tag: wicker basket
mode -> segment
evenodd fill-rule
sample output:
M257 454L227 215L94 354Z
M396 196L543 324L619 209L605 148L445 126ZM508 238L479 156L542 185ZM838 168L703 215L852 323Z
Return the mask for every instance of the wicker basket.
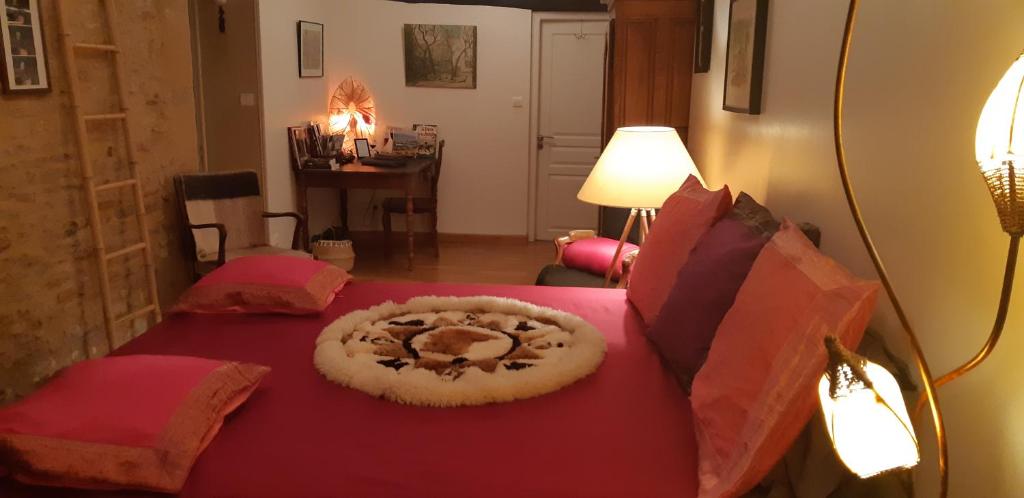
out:
M348 240L337 241L333 240L321 240L314 243L313 248L313 253L315 258L337 266L347 271L351 271L354 266L355 258L355 254L352 242Z

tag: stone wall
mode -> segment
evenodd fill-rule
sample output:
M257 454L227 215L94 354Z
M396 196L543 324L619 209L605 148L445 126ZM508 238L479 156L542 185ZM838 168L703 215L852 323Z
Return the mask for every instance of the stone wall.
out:
M0 390L0 402L21 396L59 369L81 359L103 355L107 351L93 238L90 232L88 212L82 186L68 84L54 2L40 0L52 91L41 95L0 95ZM129 121L144 190L148 227L154 247L161 301L173 301L187 285L187 269L181 254L178 219L173 200L172 175L197 170L198 162L187 0L118 0L118 29L128 88ZM78 59L86 112L115 109L112 65L106 55L83 55ZM107 247L115 249L139 239L129 189L99 197ZM90 149L99 182L124 177L124 144L115 125L90 126ZM140 307L146 298L142 259L114 261L112 278L118 312ZM98 0L67 1L73 39L104 43L106 30ZM144 319L118 330L118 343L147 328Z

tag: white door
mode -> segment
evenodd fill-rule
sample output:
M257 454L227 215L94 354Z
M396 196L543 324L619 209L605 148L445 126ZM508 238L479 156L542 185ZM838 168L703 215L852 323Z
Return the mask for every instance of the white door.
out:
M597 229L598 207L577 201L576 195L600 154L606 52L608 33L608 21L551 21L541 23L537 136L536 238L549 241L575 229Z

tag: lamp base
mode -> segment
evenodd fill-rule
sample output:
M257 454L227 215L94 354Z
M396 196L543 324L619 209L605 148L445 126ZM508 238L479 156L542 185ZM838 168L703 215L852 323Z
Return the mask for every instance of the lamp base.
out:
M639 234L639 245L642 246L649 230L656 217L655 210L632 208L627 219L622 233L619 239L617 246L605 275L604 283L604 287L608 287L616 268L620 263L620 259L623 247L630 234L639 214L641 220Z

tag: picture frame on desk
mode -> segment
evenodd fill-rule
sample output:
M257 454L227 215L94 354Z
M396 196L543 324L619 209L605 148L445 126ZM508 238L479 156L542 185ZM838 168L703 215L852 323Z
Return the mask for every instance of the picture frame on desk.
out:
M362 159L370 157L371 153L371 150L368 139L364 138L355 138L354 141L355 154L358 159Z
M293 169L302 170L306 160L312 157L309 148L309 143L308 128L303 126L288 127L289 148Z

